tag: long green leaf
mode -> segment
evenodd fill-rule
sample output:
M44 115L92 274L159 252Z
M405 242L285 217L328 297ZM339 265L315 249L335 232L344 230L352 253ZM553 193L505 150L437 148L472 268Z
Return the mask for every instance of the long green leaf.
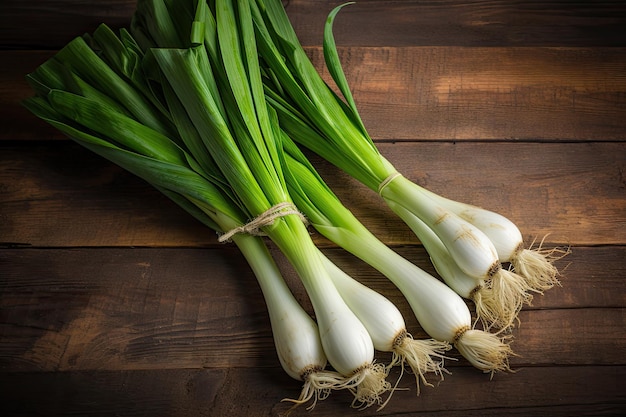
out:
M76 38L60 50L55 56L62 64L70 68L81 78L98 90L109 95L122 105L142 123L164 134L172 132L173 128L164 115L158 111L148 99L114 71L92 50L82 38Z
M164 75L184 107L209 152L232 187L237 193L239 197L252 212L257 214L266 210L270 205L264 193L259 187L257 182L238 146L228 121L223 118L220 108L205 81L206 76L202 73L208 71L206 67L199 67L197 55L205 57L201 60L206 62L206 51L202 46L188 49L154 49L153 53Z
M119 147L105 139L96 136L68 123L63 119L41 98L32 98L25 101L25 105L36 115L64 133L85 147L136 175L158 188L165 189L191 200L201 201L205 207L211 207L215 213L220 212L241 223L247 219L245 215L232 204L231 200L222 193L220 189L216 187L197 173L181 165L163 161L136 153Z
M264 35L257 38L263 61L267 63L274 77L280 82L283 93L289 96L288 102L298 109L298 113L306 119L305 123L299 126L314 126L318 134L301 138L298 131L288 131L289 135L304 146L310 146L312 137L319 136L324 139L311 148L325 159L329 160L374 190L389 174L389 167L384 162L376 146L363 129L362 124L349 105L342 101L324 81L313 65L297 39L286 13L279 0L257 0L260 11L256 18L263 20L257 23L257 30ZM266 86L271 90L279 91L272 87L274 80L266 77ZM282 125L286 125L284 114L277 108ZM289 117L297 114L292 112Z
M142 0L137 2L137 6L134 14L135 24L144 28L143 32L148 32L153 40L159 45L163 47L178 48L187 46L189 42L185 42L184 37L181 37L177 27L164 0Z
M227 195L232 201L237 203L238 207L242 205L235 194L230 187L226 178L225 178L206 147L204 142L189 117L180 101L168 83L165 87L168 104L171 110L173 119L178 129L181 139L189 153L197 160L203 174L208 178Z
M249 133L238 132L237 141L260 186L271 201L276 202L286 201L284 181L277 152L278 145L271 126L263 91L251 13L248 1L239 1L237 11L230 0L216 0L216 9L218 38L225 70L223 84L229 84L235 100L234 106L228 106L233 122L242 122Z
M168 112L162 101L162 95L160 91L154 90L152 85L150 85L149 74L144 72L145 65L143 64L144 54L140 49L136 42L126 30L122 29L119 37L106 24L101 24L94 32L92 36L92 48L99 50L99 56L121 77L127 81L145 96L165 119L169 119Z
M333 33L333 24L336 17L340 10L347 5L354 4L354 2L349 2L338 6L331 11L327 18L324 29L323 50L327 68L333 79L343 95L350 108L350 113L353 119L358 125L364 135L370 137L361 118L348 83L340 61Z
M187 164L186 159L182 151L171 139L125 115L121 114L101 103L78 95L59 90L52 90L47 97L52 106L60 113L66 117L87 128L106 136L128 148L145 155L173 163L183 165Z

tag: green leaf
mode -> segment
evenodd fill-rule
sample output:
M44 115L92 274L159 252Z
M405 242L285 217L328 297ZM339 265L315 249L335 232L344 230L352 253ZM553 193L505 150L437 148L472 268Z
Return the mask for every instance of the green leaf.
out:
M236 103L228 108L233 113L240 113L232 118L249 132L247 133L239 131L237 138L245 158L258 180L259 184L270 200L276 203L286 201L284 180L278 153L279 143L275 137L265 99L256 45L252 14L247 0L238 0L236 12L230 0L218 0L216 4L217 20L220 45L224 64L226 81L231 87Z
M212 92L206 82L208 68L198 66L198 61L206 62L208 58L204 47L196 47L188 49L154 49L153 53L165 77L180 101L215 162L239 197L252 212L251 217L267 209L269 204L265 195L259 187L256 179L243 156L233 135L229 121L224 118L220 107L216 101L221 97L213 97Z
M209 179L234 201L239 206L241 206L236 197L225 178L206 147L204 142L193 124L180 101L170 86L166 84L166 95L169 107L183 143L188 151L198 163L199 167L197 171Z
M135 24L136 27L141 27L143 32L149 33L151 38L161 47L178 48L188 46L187 38L181 36L166 4L164 0L139 0L134 14Z
M215 62L217 62L219 53L218 51L217 34L217 24L214 16L211 11L208 7L205 9L204 26L205 26L204 43L210 58Z
M369 136L360 116L340 61L333 33L333 24L337 15L342 8L348 5L354 4L354 2L348 2L334 8L330 13L327 18L324 30L323 50L326 63L328 70L350 107L353 118L360 128L364 135Z
M204 44L206 32L207 30L205 22L207 18L207 14L208 6L206 5L206 1L198 1L195 14L192 25L191 30L190 37L190 41L192 46L196 46Z
M167 190L171 193L175 193L191 201L197 200L201 202L206 215L209 207L214 213L221 213L241 223L245 221L246 217L220 190L197 173L188 168L177 164L159 160L121 148L76 126L72 126L56 116L49 106L42 105L42 99L30 99L27 106L35 114L55 127L83 146L139 177L161 190Z
M121 77L92 50L82 38L76 38L58 52L55 56L62 64L69 68L83 80L101 92L110 96L123 106L142 123L164 134L168 134L174 130L167 118L154 107L148 98Z
M367 185L376 189L382 180L388 176L388 168L382 160L377 148L365 131L359 117L354 115L351 107L341 100L325 82L315 68L294 34L284 8L278 0L258 0L260 12L255 17L264 21L257 23L257 30L261 34L258 38L263 61L266 62L275 78L266 78L266 96L268 90L281 91L281 95L287 95L289 104L297 108L298 112L285 112L276 106L281 123L289 135L296 141L313 150ZM313 135L300 136L303 132L300 127L314 127ZM292 123L295 117L304 117L303 123ZM281 89L272 88L275 79L280 82ZM291 130L294 126L299 130Z
M169 138L130 117L120 113L100 102L71 93L59 90L53 90L47 96L48 100L54 109L67 118L91 130L109 138L127 148L144 155L165 161L182 165L187 165L186 159L181 149Z
M135 41L127 31L121 29L121 36L116 35L108 26L102 24L93 32L93 37L94 47L101 49L100 56L120 77L127 81L145 96L165 119L169 119L167 110L162 101L162 95L160 91L150 84L148 73L144 72L145 65L144 60L144 55Z

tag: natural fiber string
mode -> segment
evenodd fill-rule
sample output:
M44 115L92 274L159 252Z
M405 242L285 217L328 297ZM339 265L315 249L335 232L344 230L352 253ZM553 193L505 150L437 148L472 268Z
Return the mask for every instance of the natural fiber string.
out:
M219 236L218 241L221 242L225 242L231 239L235 234L242 233L258 236L264 235L263 234L260 229L265 226L270 225L278 218L290 215L298 215L305 224L309 224L308 223L304 215L290 202L282 202L273 206L264 212L245 225L239 226Z
M378 188L378 194L382 196L382 191L383 193L384 188L396 178L402 175L398 172L394 172L381 182Z

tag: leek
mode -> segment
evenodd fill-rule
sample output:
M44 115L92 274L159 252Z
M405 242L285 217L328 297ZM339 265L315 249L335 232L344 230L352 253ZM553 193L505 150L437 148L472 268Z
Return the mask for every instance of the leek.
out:
M380 401L380 395L391 387L386 381L386 368L381 364L375 364L373 342L365 327L348 307L334 285L298 211L291 200L284 180L282 148L276 116L265 100L249 2L244 0L234 3L228 0L217 0L212 11L202 0L197 6L191 33L198 37L195 46L188 48L154 48L150 50L166 82L181 103L211 156L226 180L228 185L255 226L252 230L246 227L233 229L235 233L263 233L271 239L291 263L301 279L313 305L325 354L331 366L348 379L343 386L354 392L356 402L367 406ZM144 32L157 39L149 28L144 28Z
M283 139L289 172L293 175L287 177L287 183L290 188L290 193L316 230L329 239L369 264L390 279L401 291L411 306L422 328L436 341L453 344L470 363L483 371L491 373L509 370L508 358L513 353L507 340L496 335L482 330L472 329L471 313L463 299L449 287L395 252L374 236L340 201L325 183L295 144L285 135ZM418 357L412 359L410 349L402 353L417 375L423 374L419 369L421 360L428 365L427 370L432 371L431 362ZM413 341L412 344L421 345L422 351L430 346L436 349L430 353L440 356L444 345L426 341ZM388 351L394 340L393 335L377 348ZM388 310L382 306L381 311Z
M381 404L381 395L392 389L386 378L392 364L409 365L419 382L430 385L424 375L430 371L443 377L445 353L453 344L473 366L490 373L509 369L508 358L512 353L506 337L473 328L470 311L458 293L474 300L486 326L509 327L523 302L529 302L529 291L540 292L558 283L553 253L530 252L511 242L522 235L505 238L487 229L486 213L434 195L401 176L374 146L359 116L340 65L332 36L332 21L342 6L332 10L325 28L325 56L345 102L322 81L299 44L280 3L275 0L231 0L201 1L140 0L130 26L117 34L103 24L90 35L77 38L26 77L37 95L24 102L29 110L87 148L145 180L219 235L218 240L235 243L253 270L266 302L279 362L288 375L303 382L299 398L287 400L297 405L326 398L332 390L347 389L354 395L353 407ZM375 190L420 237L448 286L397 254L369 232L334 195L291 139L317 152ZM314 244L306 227L311 223L319 232L385 274L406 297L419 322L432 339L415 341L407 330L402 315L388 299L350 277L327 258ZM316 321L294 299L260 235L269 237L294 267L312 303ZM374 349L394 353L390 367L374 361ZM517 272L536 278L522 281L501 266L509 261ZM516 247L506 254L501 241ZM499 310L496 301L506 300L506 307ZM516 290L506 284L508 279L517 285Z
M332 31L333 20L343 4L334 9L327 19L324 36L324 54L329 71L343 95L345 102L324 82L302 48L282 6L278 0L258 0L254 15L259 50L268 76L264 79L267 99L277 111L282 128L297 142L315 152L378 193L394 212L401 216L407 212L418 218L430 228L440 240L458 267L473 280L483 284L475 286L476 293L490 288L498 302L512 301L512 306L504 306L493 311L517 311L519 305L530 302L529 292L545 290L554 283L555 270L550 258L539 252L530 253L522 248L518 239L507 241L508 246L520 248L508 253L496 239L492 241L488 230L480 230L485 225L479 222L472 223L444 204L431 193L401 175L390 162L382 156L369 136L360 117L339 62ZM512 322L509 316L494 321L493 325L506 325ZM515 267L514 271L502 267L502 261L509 262ZM421 240L421 231L412 227Z
M108 88L106 83L97 83L97 74L89 74L111 64L95 54L80 55L73 52L88 45L83 38L77 38L64 49L54 56L26 77L38 95L23 102L30 111L67 135L81 145L140 177L163 193L204 224L220 233L245 225L248 216L216 165L206 152L197 152L205 146L181 105L166 84L160 92L163 106L145 105L150 109L149 116L159 109L170 109L171 113L163 114L163 120L173 120L177 123L163 130L158 125L148 126L142 112L128 110L116 95L116 89ZM335 371L326 370L327 358L323 348L318 326L298 303L291 293L261 238L244 234L236 234L232 239L251 267L259 283L267 306L278 358L285 372L293 378L304 382L299 398L290 401L300 404L325 398L334 389L355 387L346 383L346 378ZM156 97L150 97L126 83L126 93L135 95L143 104L156 102ZM76 72L76 68L81 68L82 79ZM74 64L86 58L86 62L79 65ZM147 58L140 56L142 63ZM151 89L158 88L152 83Z

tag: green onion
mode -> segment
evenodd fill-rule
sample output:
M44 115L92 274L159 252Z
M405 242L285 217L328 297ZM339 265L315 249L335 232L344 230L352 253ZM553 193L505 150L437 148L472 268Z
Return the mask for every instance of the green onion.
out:
M558 279L559 273L553 262L568 254L570 250L565 250L558 248L547 250L542 249L540 244L537 250L525 249L522 234L515 224L505 217L497 213L478 207L445 198L433 193L428 194L441 204L485 233L494 244L501 262L510 262L515 270L525 277L530 290L540 293L560 284Z
M435 233L459 268L472 279L487 284L475 286L475 292L489 287L495 293L497 302L513 302L494 311L517 311L519 305L530 301L529 291L539 291L549 286L550 279L554 274L554 267L548 258L537 252L531 257L524 251L518 249L509 261L516 267L514 272L503 268L496 244L501 247L500 243L476 225L463 218L431 193L401 175L390 162L381 155L364 128L341 67L332 34L332 23L341 5L332 11L326 23L324 42L324 52L328 68L344 98L345 102L324 82L302 48L282 6L278 0L256 0L260 10L254 15L258 36L259 48L268 76L264 79L267 99L276 110L282 127L298 143L310 149L340 168L379 194L392 210L402 217L406 213L417 217ZM512 323L510 316L497 319L494 325ZM511 239L508 246L519 247L520 241ZM421 230L413 227L414 232L422 239ZM533 259L531 266L525 259Z
M463 299L449 287L395 252L378 239L344 206L323 181L295 144L285 135L283 139L288 165L292 176L287 177L291 195L317 231L379 271L392 281L405 296L423 329L436 341L453 344L473 365L486 372L509 370L508 359L512 351L507 341L492 333L472 328L471 313ZM417 375L421 375L420 362L426 363L426 370L433 371L431 362L420 357L415 358L405 357ZM378 350L394 350L394 339L398 335L393 333L385 336L384 342L379 342ZM429 346L436 347L430 354L440 356L444 345L435 344ZM430 343L419 341L425 350ZM380 332L380 326L375 326L375 331ZM381 315L387 308L381 307Z
M393 353L392 359L388 367L408 365L417 379L417 395L420 391L419 381L428 386L432 386L426 378L426 373L433 373L443 378L443 373L447 372L444 367L445 352L450 349L449 343L433 339L424 340L414 339L407 329L402 314L392 302L381 294L362 284L351 277L325 257L328 270L335 285L350 308L364 324L373 340L376 350Z

